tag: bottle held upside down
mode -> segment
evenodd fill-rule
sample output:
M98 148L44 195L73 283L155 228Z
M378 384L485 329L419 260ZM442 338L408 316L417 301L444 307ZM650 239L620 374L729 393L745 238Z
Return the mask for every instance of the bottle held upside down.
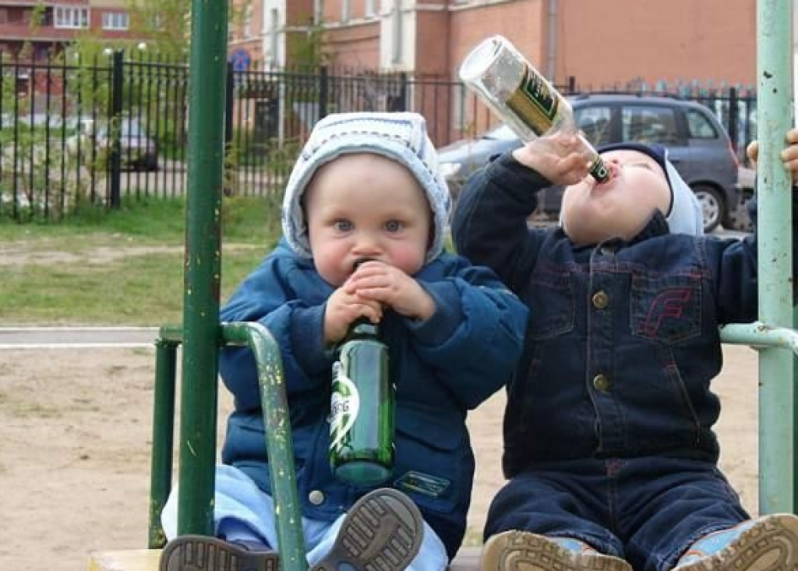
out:
M571 105L535 68L507 39L499 35L494 35L481 42L467 55L460 68L460 78L525 142L560 131L570 131L577 134L589 165L590 174L600 183L609 180L610 173L601 157L593 147L577 130Z

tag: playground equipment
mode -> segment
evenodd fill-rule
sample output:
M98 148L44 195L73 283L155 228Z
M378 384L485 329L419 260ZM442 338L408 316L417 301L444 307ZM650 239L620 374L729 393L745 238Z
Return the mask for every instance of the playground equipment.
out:
M221 345L248 345L256 356L276 509L279 546L283 571L307 571L299 513L287 407L279 349L267 329L256 323L218 323L221 263L220 222L223 164L223 126L227 4L193 1L190 98L189 157L184 312L183 327L162 327L156 345L156 373L150 514L149 549L93 554L89 571L156 571L161 547L165 541L158 519L171 487L177 348L182 345L182 372L178 524L179 534L211 534L212 526L217 404L217 354ZM784 134L791 126L791 37L792 3L779 0L757 0L757 67L759 102L758 111L760 154L758 173L759 225L759 279L760 323L727 325L721 331L724 342L757 346L760 363L760 513L795 512L795 490L793 357L787 348L798 354L798 334L793 329L791 239L790 181L779 160ZM471 550L451 568L475 569L478 551Z

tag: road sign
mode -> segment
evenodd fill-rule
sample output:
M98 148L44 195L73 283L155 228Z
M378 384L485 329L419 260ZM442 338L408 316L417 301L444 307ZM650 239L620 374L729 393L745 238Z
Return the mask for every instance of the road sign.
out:
M248 51L242 48L238 48L230 54L229 59L233 67L234 71L246 71L249 67L251 63L251 57Z

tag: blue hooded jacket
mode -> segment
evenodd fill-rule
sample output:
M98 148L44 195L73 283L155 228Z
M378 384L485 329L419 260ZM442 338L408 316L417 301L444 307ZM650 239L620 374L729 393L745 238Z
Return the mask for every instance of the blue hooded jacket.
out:
M472 175L461 194L452 227L458 252L495 270L531 309L527 343L516 378L508 388L508 400L504 423L504 474L509 478L538 463L581 458L632 457L654 455L717 461L719 450L712 428L720 413L720 402L709 386L723 364L718 325L756 320L758 309L756 235L739 240L671 233L663 213L655 212L644 229L629 241L617 238L586 246L576 246L560 228L528 228L527 218L538 205L537 193L551 183L517 161L508 152ZM793 229L793 243L798 245L798 224Z
M405 492L417 503L427 521L445 543L449 556L453 558L464 536L474 473L474 458L465 422L467 413L509 382L521 352L528 313L524 304L502 284L491 270L470 265L464 258L444 253L433 259L414 276L434 299L438 310L427 321L414 321L388 311L380 327L390 352L391 373L396 387L394 475L386 484ZM326 300L335 290L318 275L311 259L298 257L284 240L238 288L220 314L224 322L256 321L267 327L280 347L290 413L299 497L303 516L331 522L371 488L354 487L337 481L332 475L328 460L332 353L323 343L323 319ZM224 382L235 397L235 409L229 419L221 460L246 472L265 492L271 492L256 366L250 349L225 347L220 356L220 369Z

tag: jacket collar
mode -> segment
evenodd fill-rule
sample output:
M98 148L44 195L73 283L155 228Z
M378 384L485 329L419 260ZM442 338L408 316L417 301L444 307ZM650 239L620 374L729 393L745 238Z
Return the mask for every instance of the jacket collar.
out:
M613 245L617 248L626 245L633 245L649 239L669 234L670 232L666 217L657 209L651 216L641 231L631 238L628 242L620 238L609 238L598 244L593 244L576 247L577 250L588 249L592 249L601 246ZM557 230L567 237L561 226Z

